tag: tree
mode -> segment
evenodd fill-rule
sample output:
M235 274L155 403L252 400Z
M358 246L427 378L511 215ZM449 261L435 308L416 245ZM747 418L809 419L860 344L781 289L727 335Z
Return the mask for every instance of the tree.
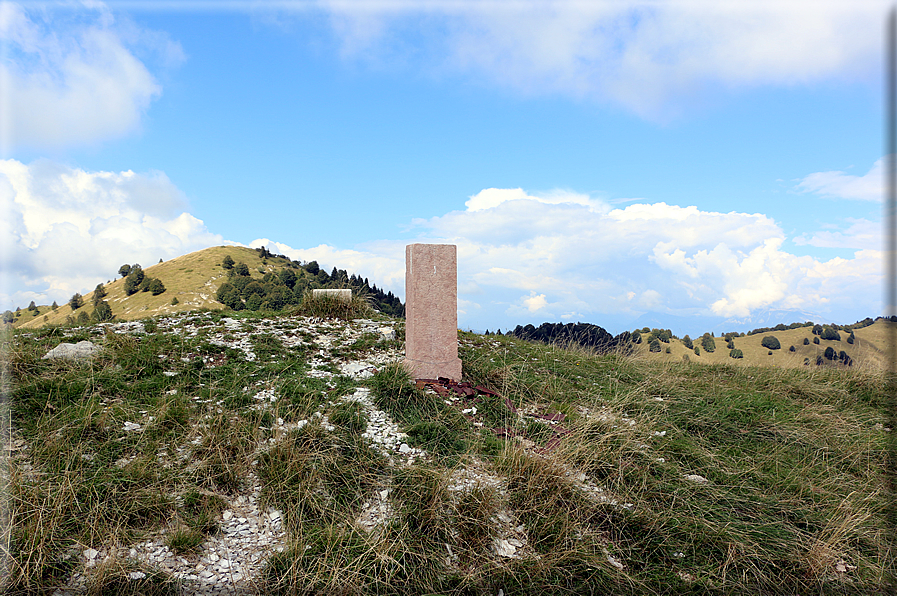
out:
M81 311L76 319L76 321L80 324L85 324L89 322L89 317L86 311Z
M54 300L51 306L51 309L55 311L58 309L58 306L55 300Z
M729 353L729 356L734 359L743 359L743 351L739 349L731 349Z
M101 283L96 286L93 295L93 304L96 308L96 306L107 294L104 285Z
M820 341L819 337L814 337L813 339L813 343L817 345L821 344L820 343Z
M829 326L824 326L821 334L821 338L825 340L836 340L840 341L840 335L837 330Z
M225 256L222 262L222 266L225 270L229 270L234 268L235 263L230 255L225 255Z
M809 345L810 341L809 342L809 338L804 338L803 343L803 345Z
M699 356L701 352L700 349L700 347L696 346L694 348L694 353Z
M240 276L247 277L250 275L248 267L246 264L241 262L241 263L237 264L235 268L235 273Z
M179 302L178 298L176 297L177 296L173 297L171 303L169 303L173 306L178 304Z
M795 346L791 345L789 349L790 352L796 352L796 350Z
M701 344L705 351L711 353L715 351L715 342L713 337L709 333L705 333L702 337Z
M765 336L761 341L761 346L768 348L770 350L776 350L781 348L779 340L774 336Z
M652 352L659 352L661 351L661 347L660 343L657 338L653 338L649 344L649 351Z
M825 351L824 353L824 357L828 360L832 360L834 359L836 354L834 349L830 346L828 346Z
M636 330L631 334L632 342L636 344L640 344L642 342L642 338L641 334L639 330Z
M118 272L122 277L126 277L129 273L132 267L128 264L123 264L118 271Z
M34 311L38 310L36 305L34 301L32 300L29 305L27 310Z
M261 306L263 301L261 295L253 293L247 298L246 303L246 307L248 310L257 311Z
M851 330L851 332L847 340L847 343L852 345L855 341L855 336L853 330Z
M8 310L7 310L3 312L3 317L2 319L3 323L11 323L14 321L15 317L12 311Z
M317 262L313 260L305 265L305 268L308 273L314 276L316 276L320 270L319 266Z
M812 328L812 334L815 335L819 335L822 333L823 329L821 325L817 324L815 324Z
M157 296L166 291L166 289L162 281L157 278L153 278L149 285L149 290L153 296Z
M844 351L843 350L839 352L838 358L844 365L848 366L852 366L852 360L848 354Z
M684 346L689 349L693 349L693 343L690 337L686 334L682 339L681 341Z
M280 281L289 289L293 289L297 279L296 274L292 270L288 269L284 269L280 271L279 276Z
M69 302L69 306L70 306L73 312L80 308L84 303L83 298L80 293L75 293L71 298Z
M96 304L91 317L94 322L103 322L112 320L114 317L110 306L105 300L101 300Z
M139 264L135 264L130 270L125 278L124 289L127 296L131 296L139 290L141 284L145 278L145 274Z

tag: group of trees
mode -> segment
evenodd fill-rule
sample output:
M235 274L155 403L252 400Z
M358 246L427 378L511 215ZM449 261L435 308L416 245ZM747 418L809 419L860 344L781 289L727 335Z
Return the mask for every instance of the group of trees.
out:
M126 296L130 296L138 292L149 292L154 296L160 295L167 290L161 280L146 275L139 264L132 265L125 264L120 267L118 273L125 278L124 289Z
M514 330L506 333L522 339L545 343L566 345L575 344L594 349L599 353L605 353L619 348L624 351L631 349L631 344L634 340L632 334L624 332L615 337L600 326L586 323L570 323L566 324L545 322L537 328L530 324L523 326L518 325Z
M376 309L391 316L404 317L404 306L399 298L390 292L384 292L375 285L371 286L368 280L334 267L330 274L321 268L315 260L304 265L280 255L275 255L266 249L256 249L264 265L269 258L284 259L284 267L278 272L266 272L260 280L251 276L249 266L244 262L237 263L227 254L222 261L222 267L227 271L228 280L220 285L215 299L233 310L280 310L289 305L298 304L306 292L315 289L352 289L353 293L367 297Z

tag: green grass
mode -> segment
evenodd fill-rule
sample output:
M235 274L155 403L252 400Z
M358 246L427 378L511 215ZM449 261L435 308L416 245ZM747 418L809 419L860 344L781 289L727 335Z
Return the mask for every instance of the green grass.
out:
M9 382L9 423L30 447L10 458L5 489L8 520L2 545L9 562L4 593L49 593L85 568L72 550L127 545L158 535L173 551L192 558L218 530L222 511L248 491L251 474L261 479L260 506L282 510L288 534L284 551L268 553L257 590L264 594L517 594L885 594L896 545L884 517L891 494L883 476L895 431L887 432L889 399L881 373L865 367L756 367L655 360L641 355L594 355L590 351L461 333L460 353L466 379L501 393L502 399L482 395L453 405L415 386L401 364L384 365L366 382L343 376L314 377L307 360L318 347L288 348L270 329L251 338L257 361L213 342L225 330L219 315L204 313L192 322L197 334L172 333L162 320L146 335L104 335L100 329L51 327L9 336L4 350ZM89 593L175 593L176 583L166 573L113 557L87 574ZM429 453L408 466L400 456L386 457L363 436L369 420L362 404L341 398L368 386L373 402L399 425L408 443ZM320 357L333 372L344 358L360 358L396 346L361 334ZM83 363L44 361L41 356L60 342L88 339L104 346L97 358ZM375 503L383 503L390 513L371 531L357 521ZM536 416L563 412L561 444L542 453L559 428ZM518 540L517 558L500 558L491 548L500 539ZM263 313L233 315L254 329L266 318ZM492 428L512 428L520 438L497 438ZM256 399L261 390L274 391L276 401ZM304 328L299 335L310 345L314 330ZM145 574L139 582L128 578L134 570ZM460 408L477 408L470 420Z

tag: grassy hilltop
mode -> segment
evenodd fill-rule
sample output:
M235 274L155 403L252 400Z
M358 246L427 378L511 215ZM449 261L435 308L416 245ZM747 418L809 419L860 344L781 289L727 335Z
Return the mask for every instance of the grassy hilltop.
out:
M225 515L254 503L284 523L249 575L228 579L247 594L706 594L876 594L888 591L896 544L884 517L891 495L883 474L894 435L882 373L876 367L728 366L699 357L683 362L680 354L603 355L501 337L459 333L465 379L487 390L475 397L441 396L414 386L396 363L401 359L402 322L368 312L369 321L307 318L302 310L277 316L245 311L154 316L137 329L92 326L16 329L7 337L12 435L6 441L6 593L52 593L57 586L75 586L94 594L169 594L197 582L199 565L212 568L211 553L231 532L236 519ZM40 359L54 345L89 339L103 348L91 362L75 363ZM403 446L373 441L371 431L393 425ZM164 563L143 556L147 543L167 548ZM377 373L366 379L352 373L365 365ZM399 338L378 335L379 326L393 327ZM170 267L198 269L172 260Z
M307 289L322 287L349 287L370 297L379 309L387 312L400 310L402 304L390 293L386 296L379 290L373 290L360 280L351 283L345 271L339 272L340 277L334 279L324 271L310 271L285 257L263 253L256 249L233 246L221 246L208 248L143 268L146 277L160 279L166 290L156 296L150 291L138 291L130 295L125 294L126 280L123 276L104 284L106 294L103 298L109 305L115 321L124 321L201 309L220 310L224 308L217 295L220 286L225 283L232 283L233 267L229 269L223 264L228 257L235 265L246 264L246 280L262 283L266 276L276 276L285 270L292 272L300 296ZM94 290L83 296L85 305L74 311L67 302L54 309L47 305L36 305L36 310L21 308L14 316L13 327L34 329L46 326L70 324L79 314L90 315L94 310Z

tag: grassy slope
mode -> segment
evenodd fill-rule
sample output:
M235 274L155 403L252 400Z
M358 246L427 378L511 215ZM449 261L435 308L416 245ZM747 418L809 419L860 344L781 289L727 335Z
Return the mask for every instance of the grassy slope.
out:
M846 343L850 332L840 331L841 340L821 340L819 345L813 344L813 335L810 327L764 333L734 338L734 347L743 351L744 359L729 358L729 350L724 339L720 337L715 337L716 351L710 354L702 348L700 355L695 355L693 350L685 347L680 340L671 339L669 345L661 342L662 352L650 354L646 341L637 347L639 352L650 358L665 362L680 362L685 354L690 361L717 364L732 364L740 366L768 366L792 368L803 366L804 358L809 358L811 364L815 364L816 357L824 354L826 347L831 347L838 353L845 351L854 361L854 366L869 366L875 368L884 366L883 353L886 342L885 321L878 321L872 325L855 331L856 340L853 345ZM782 349L772 351L772 356L767 348L762 347L761 342L765 336L777 337ZM700 336L692 338L694 345L700 347ZM803 345L804 338L809 338L810 345ZM664 353L667 347L671 348L671 354ZM788 351L793 344L796 352Z
M268 336L254 339L262 358L252 363L207 343L205 330L195 338L159 333L136 337L107 335L108 348L92 366L68 366L40 360L40 355L64 338L49 328L30 337L17 333L12 348L13 421L32 446L29 457L37 475L14 470L12 548L17 580L32 587L58 584L78 565L60 558L74 544L128 543L149 532L169 531L173 517L193 528L195 513L176 504L171 495L210 494L233 499L247 470L254 468L264 481L263 499L284 510L290 523L291 547L271 559L261 593L331 593L554 594L586 593L873 594L881 590L889 563L883 512L888 493L883 481L888 418L881 374L872 369L739 367L592 354L500 337L460 336L465 377L507 395L522 413L514 416L500 401L484 397L477 402L479 427L439 401L420 394L387 368L369 382L377 403L403 425L410 442L438 455L429 462L406 467L384 463L363 444L356 414L337 400L359 383L341 376L332 390L309 376L308 360L319 348L286 349ZM484 429L511 425L539 446L552 434L531 413L565 412L568 434L557 449L544 456L524 448L521 441L497 439ZM388 486L395 517L380 533L367 534L353 525L362 503ZM499 533L494 521L499 512L513 519L527 545L520 559L501 559L488 549ZM310 424L259 453L255 445L271 436L272 418L304 419L317 409L328 415L335 429ZM459 469L477 469L501 479L501 490L483 486L458 493L446 488ZM271 412L258 409L245 388L261 378L281 396ZM156 463L158 449L188 449L191 465L162 469ZM120 427L140 414L155 419L141 439ZM192 360L197 352L213 357L218 350L228 358L220 367L205 369ZM363 342L333 353L335 358L362 354L376 346ZM584 486L600 487L613 504L589 496ZM191 396L221 399L223 413ZM446 568L447 543L460 558ZM159 355L179 372L165 377ZM251 330L259 315L239 313ZM221 506L210 502L204 514L215 517ZM135 459L122 470L114 465L121 457ZM689 473L707 478L705 485L684 478Z
M108 302L117 320L132 320L159 314L168 314L201 308L219 310L224 307L214 299L219 285L226 279L226 273L220 265L224 257L229 254L236 263L245 262L253 278L261 279L264 275L257 269L264 266L267 271L276 271L282 267L283 259L267 258L267 265L263 265L258 253L254 249L232 246L219 246L198 251L143 268L146 275L160 279L166 287L166 292L154 297L150 292L139 292L127 297L124 292L124 278L119 278L105 285L107 294L104 299ZM76 316L82 309L91 314L93 310L93 291L84 296L85 306L73 313L68 304L61 305L55 312L49 306L39 305L39 314L35 317L26 309L21 310L21 315L15 324L17 328L37 328L47 324L53 325L65 323L68 316ZM170 305L173 297L178 297L178 305Z

